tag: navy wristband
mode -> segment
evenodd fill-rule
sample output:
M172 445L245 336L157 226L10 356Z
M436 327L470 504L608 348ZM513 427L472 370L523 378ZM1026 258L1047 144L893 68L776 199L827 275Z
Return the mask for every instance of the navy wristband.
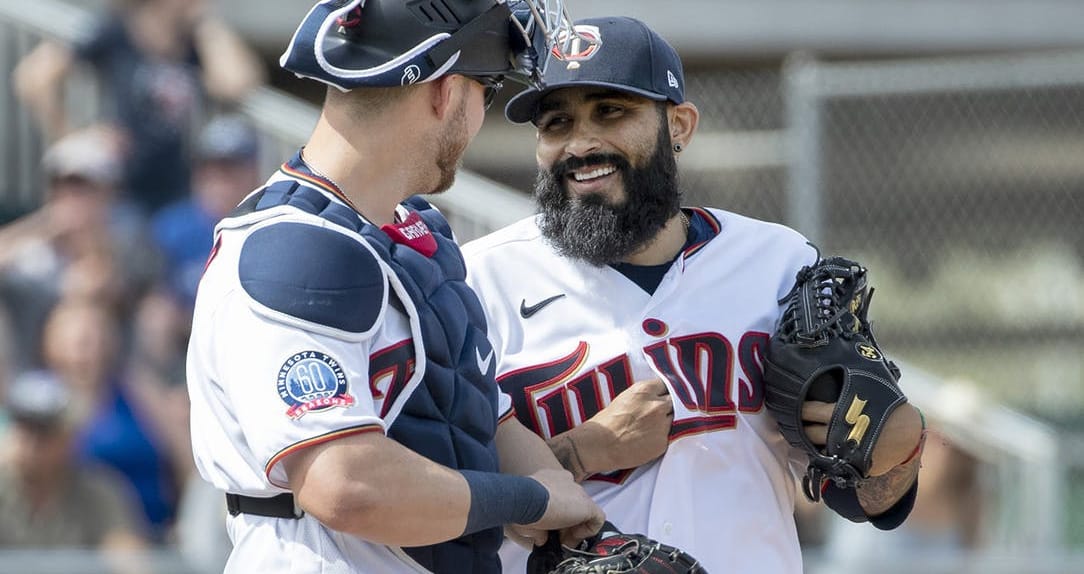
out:
M471 494L471 503L464 535L481 530L506 524L530 524L542 518L548 505L549 493L538 481L527 477L469 470L459 470L467 481Z

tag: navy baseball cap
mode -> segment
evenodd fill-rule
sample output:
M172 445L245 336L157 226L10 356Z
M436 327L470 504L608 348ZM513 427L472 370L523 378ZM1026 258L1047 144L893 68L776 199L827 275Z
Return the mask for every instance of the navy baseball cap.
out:
M591 86L611 88L657 101L669 100L677 105L685 101L683 68L678 54L670 44L641 21L627 17L606 17L578 20L574 26L575 31L592 42L586 42L574 37L571 42L574 47L578 41L585 46L582 50L568 50L569 55L561 56L551 53L543 76L544 86L541 90L530 88L521 92L511 99L505 109L506 118L515 123L525 123L534 120L540 100L553 91L561 88Z
M207 123L201 131L197 143L196 156L203 161L251 161L257 158L259 150L259 138L254 128L244 119L236 114L217 116Z

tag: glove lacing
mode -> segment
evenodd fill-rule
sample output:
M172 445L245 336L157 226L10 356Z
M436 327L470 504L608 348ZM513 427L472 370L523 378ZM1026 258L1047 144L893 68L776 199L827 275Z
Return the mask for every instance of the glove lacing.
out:
M854 313L855 323L852 327L845 326L840 319L851 310L849 304L866 287L861 275L864 271L861 267L823 266L815 269L807 265L798 272L795 285L779 302L791 301L783 313L779 329L787 339L804 345L815 346L826 343L829 331L848 339L861 330L864 324L861 311L868 307L868 301L862 301L859 309ZM804 285L809 285L808 291L796 293Z

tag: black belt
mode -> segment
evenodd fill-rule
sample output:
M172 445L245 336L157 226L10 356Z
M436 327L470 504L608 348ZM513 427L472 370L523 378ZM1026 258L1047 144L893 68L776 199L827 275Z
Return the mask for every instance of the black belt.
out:
M260 498L228 493L226 497L228 511L232 517L242 513L268 517L296 519L304 516L304 512L295 505L294 497L290 492L267 498Z

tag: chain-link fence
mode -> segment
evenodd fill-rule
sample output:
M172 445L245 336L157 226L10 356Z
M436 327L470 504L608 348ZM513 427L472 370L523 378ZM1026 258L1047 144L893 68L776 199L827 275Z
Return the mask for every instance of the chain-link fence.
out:
M688 93L702 112L701 130L710 141L695 140L682 171L689 203L715 205L760 218L783 221L803 231L825 251L847 255L869 263L878 293L873 312L884 345L944 376L970 379L1016 406L1058 419L1080 415L1084 402L1084 161L1084 53L876 63L828 63L797 59L784 69L744 70L690 74Z
M785 218L787 175L785 147L785 111L780 70L773 68L751 68L687 72L687 98L699 108L701 118L697 133L680 160L682 183L686 204L716 206L756 218L782 222Z
M858 256L874 269L879 301L874 309L887 347L947 377L966 377L1013 405L1056 419L1079 416L1084 402L1084 209L1084 67L1084 52L947 61L847 64L796 63L789 69L794 155L803 158L791 173L793 197L817 196L817 202L801 208L820 212L792 216L824 250Z
M781 68L689 73L688 94L702 112L701 135L682 159L687 203L715 205L755 217L784 222L802 231L825 252L853 257L869 265L877 295L872 311L879 339L889 352L987 399L1003 402L1051 422L1064 443L1050 458L1068 466L1059 482L1066 498L1041 512L1059 512L1060 532L1050 534L1071 546L1084 546L1084 525L1078 517L1084 495L1084 454L1070 446L1084 418L1084 161L1084 52L832 64L798 55ZM1044 519L1031 513L1020 484L1039 484L1028 478L1011 476L1015 463L995 456L986 458L1001 514L991 538L1005 540L1027 539ZM923 397L962 426L968 424L968 400ZM1031 491L1040 500L1042 486Z

